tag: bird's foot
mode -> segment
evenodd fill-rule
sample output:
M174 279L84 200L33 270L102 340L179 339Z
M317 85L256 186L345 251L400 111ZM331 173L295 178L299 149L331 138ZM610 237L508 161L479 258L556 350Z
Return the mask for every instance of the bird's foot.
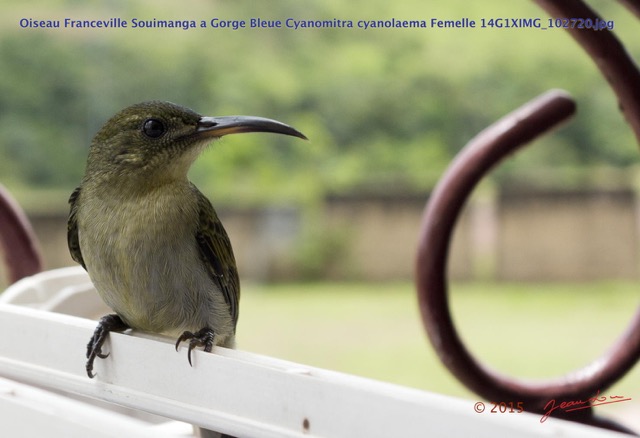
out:
M210 327L205 327L194 333L186 330L178 339L175 346L177 352L180 343L189 340L188 357L189 364L192 366L191 353L196 347L203 346L205 352L211 352L214 341L214 332Z
M110 314L101 318L87 346L87 350L86 357L87 357L86 370L89 377L92 378L96 375L93 372L93 364L96 357L104 359L104 358L108 357L109 353L106 354L102 353L102 347L109 332L114 331L120 332L130 328L117 314Z

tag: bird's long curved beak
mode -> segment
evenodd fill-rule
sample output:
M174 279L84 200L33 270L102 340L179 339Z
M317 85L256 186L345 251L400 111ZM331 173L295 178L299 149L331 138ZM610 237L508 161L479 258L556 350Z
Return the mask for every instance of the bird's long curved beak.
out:
M197 135L205 137L221 137L225 135L238 133L261 132L267 132L288 135L307 140L306 136L290 126L275 120L260 117L250 116L224 116L220 117L202 117L197 124L196 131Z

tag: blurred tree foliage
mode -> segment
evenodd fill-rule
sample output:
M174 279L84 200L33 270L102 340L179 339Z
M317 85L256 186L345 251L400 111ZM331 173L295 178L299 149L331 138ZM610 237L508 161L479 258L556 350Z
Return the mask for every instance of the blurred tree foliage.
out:
M626 167L637 162L636 145L605 82L591 62L566 33L560 30L514 29L243 29L21 29L19 19L99 19L119 18L199 20L224 19L324 19L359 20L493 18L548 18L533 2L514 2L506 0L422 2L286 0L274 2L189 1L189 9L182 3L141 1L81 2L70 0L23 2L7 0L0 35L0 180L8 185L71 189L82 176L89 140L104 121L122 107L141 100L162 99L186 105L205 115L252 114L275 118L291 124L308 135L310 144L270 135L250 135L225 138L203 155L192 171L192 178L215 198L242 203L319 199L326 191L361 190L378 191L429 190L452 157L475 134L502 115L550 88L565 88L579 101L579 114L572 123L506 165L497 175L503 180L536 169L551 167L586 168L596 165ZM592 1L592 5L608 19L612 19L631 54L640 60L640 40L634 37L638 25L624 8L614 2Z

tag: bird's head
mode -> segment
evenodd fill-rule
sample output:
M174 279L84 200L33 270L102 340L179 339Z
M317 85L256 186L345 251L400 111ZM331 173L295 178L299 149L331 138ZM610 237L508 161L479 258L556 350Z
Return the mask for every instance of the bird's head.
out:
M106 122L93 139L88 157L86 177L99 177L110 180L128 177L162 179L185 178L190 166L205 146L214 139L233 133L268 132L293 136L306 139L304 135L290 126L274 120L259 117L245 116L204 117L187 108L167 102L151 101L134 105L123 109Z

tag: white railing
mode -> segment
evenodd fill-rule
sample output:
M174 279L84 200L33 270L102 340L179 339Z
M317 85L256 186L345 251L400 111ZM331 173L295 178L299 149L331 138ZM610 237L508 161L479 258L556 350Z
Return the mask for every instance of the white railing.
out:
M96 378L90 380L85 373L85 346L96 325L95 318L107 312L82 268L68 268L41 273L14 283L0 297L0 436L97 437L192 437L191 424L241 437L434 437L602 437L625 436L551 418L541 425L539 415L475 413L474 401L458 399L293 363L245 352L218 348L211 354L194 350L193 367L188 366L185 351L175 352L173 339L138 333L111 333L105 347L110 356L95 363Z

